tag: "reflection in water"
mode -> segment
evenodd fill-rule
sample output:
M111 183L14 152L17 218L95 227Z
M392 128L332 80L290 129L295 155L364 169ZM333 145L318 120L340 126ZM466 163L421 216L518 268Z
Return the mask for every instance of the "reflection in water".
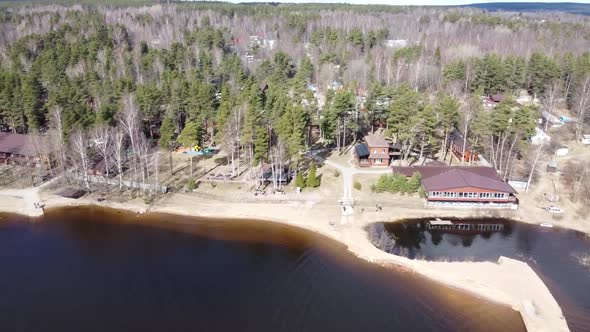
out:
M50 211L42 221L34 223L23 222L21 217L9 217L0 224L0 330L13 332L28 331L98 331L130 332L138 331L372 331L525 331L519 314L510 308L493 304L402 271L389 271L353 258L341 245L293 228L254 221L208 220L166 215L146 215L142 217L94 208Z
M476 222L504 223L504 229L500 232L469 233L440 231L426 229L426 224L430 219L418 219L392 223L377 223L370 226L368 232L374 245L385 251L415 259L459 261L497 261L500 256L504 256L525 261L537 272L547 285L560 304L571 331L590 331L590 292L587 288L590 284L590 270L576 257L581 257L580 253L590 253L590 241L586 235L579 232L555 228L549 229L527 224L512 222L507 220L487 219L471 220Z

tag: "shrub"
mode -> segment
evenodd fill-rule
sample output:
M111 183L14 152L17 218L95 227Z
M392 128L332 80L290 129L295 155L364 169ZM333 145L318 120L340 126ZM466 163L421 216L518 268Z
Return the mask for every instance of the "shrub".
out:
M194 179L189 179L187 183L187 187L188 191L192 192L195 188L196 190L196 184Z
M418 172L414 172L412 176L408 181L408 192L414 193L418 191L421 186L421 174Z
M387 175L384 175L380 176L377 182L374 186L374 191L378 193L384 192L388 191L388 190L391 186L390 181L391 183L391 177Z
M355 189L360 191L362 188L362 186L360 182L356 181L355 181L353 185Z
M408 179L404 175L398 174L394 174L392 177L392 186L390 190L390 192L404 192L402 193L408 192Z
M427 194L424 188L422 186L418 189L418 193L419 197L424 198L428 197L427 196Z
M335 178L336 177L339 177L340 175L340 174L339 170L334 170L333 174Z
M386 175L382 175L378 180L372 187L373 191L380 193L382 192L397 193L407 193L412 194L417 192L421 187L421 178L419 173L415 173L412 177L408 179L407 177L401 174Z
M151 195L144 196L143 198L144 204L149 205L151 205L154 201L155 197L154 196L150 194Z

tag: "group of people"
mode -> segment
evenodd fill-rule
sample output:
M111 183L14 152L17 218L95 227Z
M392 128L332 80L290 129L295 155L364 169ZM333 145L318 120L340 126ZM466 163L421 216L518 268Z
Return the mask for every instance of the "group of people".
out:
M34 205L35 209L44 209L44 207L45 205L39 202L35 202Z

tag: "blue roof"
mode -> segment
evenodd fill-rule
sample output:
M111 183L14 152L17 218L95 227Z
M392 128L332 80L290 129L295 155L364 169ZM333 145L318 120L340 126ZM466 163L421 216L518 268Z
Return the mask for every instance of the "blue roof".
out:
M370 154L369 151L367 144L366 144L362 143L364 144L359 144L355 146L355 152L358 157L367 156Z

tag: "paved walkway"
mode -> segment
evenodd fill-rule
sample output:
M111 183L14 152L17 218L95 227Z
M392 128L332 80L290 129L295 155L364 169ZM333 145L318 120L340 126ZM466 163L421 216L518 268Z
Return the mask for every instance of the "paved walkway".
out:
M372 168L363 169L359 169L352 165L349 159L347 162L349 166L345 166L334 161L322 157L317 154L324 151L322 150L318 150L311 153L312 158L338 170L341 173L343 181L342 199L347 200L353 200L354 198L352 194L353 190L354 175L359 174L391 174L391 170L389 167L385 168L371 169Z

